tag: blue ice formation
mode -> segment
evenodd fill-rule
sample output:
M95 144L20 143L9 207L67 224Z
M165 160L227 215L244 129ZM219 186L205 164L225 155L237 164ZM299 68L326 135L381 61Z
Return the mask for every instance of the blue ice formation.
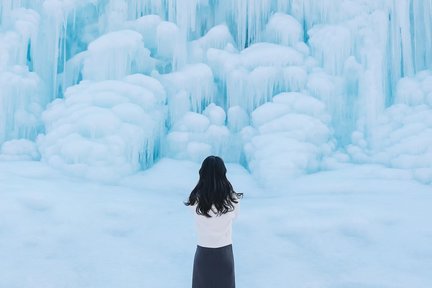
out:
M426 183L432 182L432 158L429 116L432 104L432 0L366 0L362 1L336 0L128 0L2 0L0 8L0 159L39 159L64 170L84 176L100 178L126 174L149 167L161 157L200 160L209 153L221 155L229 161L242 163L262 181L276 181L269 171L278 167L282 178L330 168L335 161L362 163L379 163L390 167L411 169L415 177ZM401 145L405 138L419 145Z

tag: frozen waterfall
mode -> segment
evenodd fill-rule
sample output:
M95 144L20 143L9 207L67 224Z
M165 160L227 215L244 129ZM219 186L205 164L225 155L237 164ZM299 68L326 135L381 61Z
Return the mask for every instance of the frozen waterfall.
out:
M432 183L432 0L129 0L0 0L0 160L31 159L44 161L53 166L80 176L101 179L121 176L149 167L162 156L199 161L208 154L219 154L229 161L243 164L261 181L281 181L287 177L336 167L350 163L376 163L400 169L411 169L414 178L426 183Z

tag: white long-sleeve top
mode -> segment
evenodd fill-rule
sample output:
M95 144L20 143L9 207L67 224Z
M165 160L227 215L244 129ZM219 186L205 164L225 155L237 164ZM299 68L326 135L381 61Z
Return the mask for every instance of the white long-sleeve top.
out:
M240 207L240 200L238 200L238 203L233 203L234 207L234 210L226 213L219 216L215 214L211 209L209 212L210 218L196 213L196 205L190 206L193 210L194 215L197 229L197 244L202 247L213 248L217 248L225 246L232 244L232 225L233 221L238 215Z

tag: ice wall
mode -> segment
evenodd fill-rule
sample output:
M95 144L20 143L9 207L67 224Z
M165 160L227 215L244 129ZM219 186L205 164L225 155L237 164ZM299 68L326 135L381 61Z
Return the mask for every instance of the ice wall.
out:
M90 170L103 158L73 157L64 151L61 137L75 137L77 132L90 147L106 147L97 151L123 151L124 172L149 167L160 155L199 161L205 154L213 153L243 164L260 178L269 180L263 173L272 165L284 167L285 175L296 175L323 169L322 161L335 151L348 154L354 162L376 162L391 166L388 160L376 160L378 151L387 151L391 146L378 144L386 140L379 135L383 115L398 113L400 105L406 105L408 110L430 109L429 96L425 91L431 80L425 76L432 67L432 0L234 0L78 0L2 0L0 6L0 144L6 144L4 151L12 155L9 141L20 139L35 140L39 134L38 148L43 160L58 166L83 165ZM119 103L130 104L131 114L141 114L133 121L118 115L120 123L130 123L140 131L129 146L120 142L96 141L93 134L80 132L98 128L105 137L130 137L107 131L101 119L108 119ZM316 114L306 110L290 110L280 103L276 104L284 93L294 93L297 103L321 103L324 112ZM299 129L320 121L326 136L317 141L306 135L299 136L286 124L289 120ZM58 124L72 119L77 111L90 114L79 128L68 130L70 135L57 134ZM160 102L153 104L132 98L131 85L141 87L144 98L152 96ZM107 98L107 103L88 104L92 96L82 87L105 87L96 89L99 98ZM255 120L261 115L281 110L286 113L266 123ZM279 137L280 130L264 131L262 126L270 127L273 120L291 137ZM297 141L295 145L267 145L263 138L281 143ZM31 145L23 144L22 155L34 155ZM149 106L157 116L153 122L136 120L150 116ZM303 161L296 161L293 152L305 149ZM102 105L107 117L91 116ZM285 164L275 164L279 151L286 160ZM108 160L104 165L114 167L117 160ZM305 148L328 144L328 149ZM108 101L115 97L123 99L115 104ZM402 166L411 169L417 169L415 164ZM418 140L423 144L427 137L419 136ZM113 83L124 88L115 90ZM71 99L77 103L69 107ZM321 115L327 115L324 123Z

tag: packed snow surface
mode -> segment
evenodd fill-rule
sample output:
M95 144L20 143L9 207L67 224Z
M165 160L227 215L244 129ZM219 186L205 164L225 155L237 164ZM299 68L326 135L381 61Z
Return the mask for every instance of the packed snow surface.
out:
M194 162L162 159L151 169L126 178L111 185L67 177L39 162L0 162L0 235L0 287L17 288L50 287L123 287L127 288L146 287L190 287L196 239L193 214L183 203L197 181L199 165ZM236 191L246 194L241 201L240 215L234 224L233 239L237 286L254 288L273 287L277 288L294 287L378 287L383 288L406 287L427 288L432 286L431 210L432 188L410 180L406 170L384 168L380 166L361 166L351 165L345 169L299 177L276 189L264 189L239 165L229 164L228 175Z

